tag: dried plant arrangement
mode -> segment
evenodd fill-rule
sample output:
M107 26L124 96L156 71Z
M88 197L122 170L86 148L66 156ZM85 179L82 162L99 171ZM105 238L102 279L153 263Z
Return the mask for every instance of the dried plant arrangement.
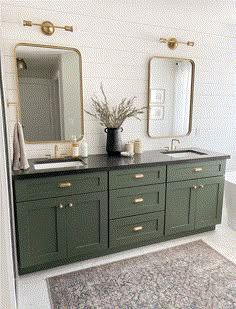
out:
M113 107L109 106L109 103L106 95L104 91L102 83L101 82L100 88L103 96L102 100L96 96L91 97L93 108L95 112L93 113L85 110L86 113L99 120L101 125L107 128L120 128L124 121L128 118L134 117L139 120L142 120L138 116L138 114L142 114L147 107L137 108L134 105L134 100L137 98L134 96L128 99L126 98L122 99L121 103Z

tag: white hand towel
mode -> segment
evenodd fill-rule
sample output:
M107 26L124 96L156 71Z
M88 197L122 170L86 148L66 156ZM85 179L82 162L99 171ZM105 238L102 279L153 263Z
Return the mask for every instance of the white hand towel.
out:
M25 148L24 138L22 126L18 121L15 125L14 129L13 142L13 170L15 170L16 171L21 169L24 170L25 170L29 168L28 158L27 160Z

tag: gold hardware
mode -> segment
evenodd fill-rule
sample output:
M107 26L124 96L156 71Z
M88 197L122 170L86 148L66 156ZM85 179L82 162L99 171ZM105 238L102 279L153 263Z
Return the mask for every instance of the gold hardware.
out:
M192 186L193 189L197 189L197 186L195 185Z
M202 188L200 189L204 188L204 185L199 185L199 188Z
M74 206L72 205L74 204L70 203L68 205L70 208Z
M144 199L142 198L137 198L135 199L134 199L133 203L140 203L144 201Z
M132 177L136 179L144 178L144 175L142 174L136 174Z
M202 168L196 168L195 167L194 172L198 172L202 171Z
M31 22L33 21L29 21L23 20L23 26L28 26L30 27L34 25L42 27L41 28L41 30L44 34L49 36L53 34L54 33L56 28L63 29L66 31L70 31L73 32L73 26L67 26L69 25L63 26L57 26L52 23L53 22L47 21L42 22L42 24L36 23Z
M171 142L171 148L169 149L174 150L176 149L176 145L174 148L174 141L178 142L178 144L180 144L180 140L178 139L172 139Z
M63 204L60 204L59 207L60 209L64 208Z
M143 230L143 226L136 226L138 227L134 227L133 230L133 231L137 232L135 231L139 231Z
M55 145L54 148L54 158L57 158L58 156L58 149L59 151L58 146L59 145Z
M162 43L166 43L170 49L176 49L178 46L178 44L186 44L188 46L194 47L192 46L194 46L194 42L190 41L185 42L177 41L177 39L175 38L170 38L168 39L164 38L160 38L159 42L160 41Z
M58 186L60 188L70 187L73 185L69 182L64 182L66 183L59 183Z

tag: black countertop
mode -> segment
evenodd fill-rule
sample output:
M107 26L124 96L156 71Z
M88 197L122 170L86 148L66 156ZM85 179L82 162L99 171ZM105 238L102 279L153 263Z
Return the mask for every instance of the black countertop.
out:
M197 157L193 154L188 157L176 158L170 156L162 152L165 150L146 151L141 154L136 154L132 157L110 157L105 154L97 155L91 155L86 158L82 159L85 164L80 167L71 167L50 169L46 169L34 170L34 163L42 160L46 161L47 159L43 158L43 159L29 159L30 168L28 170L14 171L12 173L14 179L23 178L35 177L42 176L48 176L61 175L81 173L87 172L104 171L108 171L117 169L121 169L143 167L150 167L156 165L166 165L184 163L190 163L195 162L212 160L229 159L231 156L224 154L215 152L203 149L195 148L188 148L186 149L178 149L178 151L191 150L204 153L204 154Z

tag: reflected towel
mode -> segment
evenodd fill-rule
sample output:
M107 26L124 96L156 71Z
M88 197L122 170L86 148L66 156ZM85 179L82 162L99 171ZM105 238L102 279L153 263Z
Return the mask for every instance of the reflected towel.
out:
M24 138L22 126L18 121L15 125L14 129L13 142L13 170L15 170L16 171L21 169L24 170L25 170L29 168L28 158L27 160L25 148Z

